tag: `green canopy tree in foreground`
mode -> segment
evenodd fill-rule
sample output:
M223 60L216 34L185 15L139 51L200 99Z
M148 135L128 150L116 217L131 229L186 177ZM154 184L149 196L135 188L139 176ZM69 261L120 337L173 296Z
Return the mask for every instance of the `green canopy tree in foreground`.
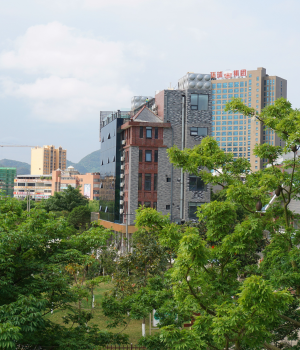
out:
M300 162L295 152L300 141L300 111L292 109L291 104L284 99L277 100L274 105L266 107L259 115L254 109L246 107L240 100L236 99L227 104L227 110L249 116L273 129L285 143L285 148L266 144L255 145L254 154L261 158L268 158L270 166L256 172L251 172L249 161L242 158L234 160L232 154L225 154L213 138L208 137L192 149L186 149L182 151L175 147L168 150L171 162L185 171L200 176L207 184L220 185L222 189L221 201L213 201L203 205L198 210L199 222L207 228L203 232L197 227L176 227L169 223L161 229L159 219L155 224L153 214L145 212L143 224L157 229L160 245L171 248L176 256L175 262L165 275L168 282L169 298L173 300L178 316L188 314L196 320L191 329L182 328L175 323L163 324L159 335L143 339L141 343L154 350L162 346L167 349L193 350L200 349L220 350L225 349L299 349L300 314L299 309L300 285L300 258L299 249L300 231L292 224L297 215L289 210L291 200L300 198ZM292 151L292 158L283 162L281 166L275 165L275 160L286 151ZM277 197L263 212L260 208L269 203L275 192ZM162 300L160 308L164 308L166 301ZM243 215L239 214L243 207Z
M97 326L90 326L89 322L92 317L92 313L83 311L76 307L84 297L88 297L90 292L83 283L74 283L74 278L83 280L89 267L93 264L96 258L92 252L101 247L106 247L108 240L111 236L112 232L94 224L88 231L74 234L74 229L70 228L66 219L62 217L56 218L54 213L50 213L38 208L25 213L22 209L21 205L17 200L0 196L0 349L9 349L23 348L30 349L45 349L78 350L95 349L99 345L127 342L127 336L99 330ZM66 310L65 326L53 323L49 318L51 311Z

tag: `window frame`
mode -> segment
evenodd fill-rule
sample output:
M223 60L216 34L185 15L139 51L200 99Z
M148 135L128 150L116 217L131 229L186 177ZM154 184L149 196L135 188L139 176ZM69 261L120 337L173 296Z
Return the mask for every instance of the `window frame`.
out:
M146 127L146 139L152 139L152 127ZM150 136L148 136L148 131L149 133Z
M145 150L145 162L152 162L152 150ZM150 155L150 160L147 160L147 156Z
M150 173L148 173L144 175L144 190L147 191L151 191L151 190L152 174Z

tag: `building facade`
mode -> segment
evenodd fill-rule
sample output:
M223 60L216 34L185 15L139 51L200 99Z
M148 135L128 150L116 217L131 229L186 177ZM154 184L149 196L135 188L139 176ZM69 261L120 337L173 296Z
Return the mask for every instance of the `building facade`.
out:
M164 215L169 214L172 221L177 222L196 219L197 206L210 201L210 187L205 185L195 174L186 174L174 167L168 160L167 149L175 145L180 149L191 148L200 143L203 138L211 134L212 106L211 79L209 74L197 74L189 73L179 80L178 90L169 89L158 92L155 97L137 108L133 108L130 119L125 120L121 125L120 148L116 147L116 151L120 153L120 180L116 179L116 184L120 182L119 220L120 224L134 225L135 212L139 205L155 208ZM102 140L107 140L108 134L104 128L101 133Z
M100 173L93 173L81 174L70 165L65 171L57 170L52 172L52 196L56 192L60 192L67 189L68 185L74 188L80 188L80 193L90 200L99 200L100 186Z
M99 200L100 218L114 223L120 223L120 202L121 158L122 138L121 127L125 121L129 120L132 113L129 111L122 111L118 110L117 112L107 111L100 111L100 140L101 144L100 163L100 177Z
M62 147L56 148L52 145L48 145L41 147L36 147L31 149L31 175L41 175L50 174L57 169L64 170L66 169L67 151L62 149Z
M68 185L74 188L80 187L81 194L91 200L99 200L100 174L98 173L89 173L82 175L71 166L65 171L57 170L52 172L50 175L19 175L15 180L13 194L15 198L24 199L29 196L33 200L37 200L47 199L51 196L53 196L55 192L61 192L67 189Z
M241 70L218 72L211 72L212 82L212 134L219 143L220 146L224 151L233 153L235 158L242 157L246 158L250 161L252 171L256 171L266 166L267 160L257 158L253 153L253 149L256 144L267 143L278 146L282 143L281 139L275 134L273 130L264 127L259 121L253 120L249 117L236 113L226 112L224 109L227 102L234 98L241 98L246 105L253 108L260 113L263 108L274 103L275 100L281 97L287 98L287 81L277 76L269 76L266 72L265 68L260 67L255 70L246 71L245 69Z
M2 193L7 196L13 197L14 187L14 180L16 176L16 168L8 167L0 167L0 190L4 192Z

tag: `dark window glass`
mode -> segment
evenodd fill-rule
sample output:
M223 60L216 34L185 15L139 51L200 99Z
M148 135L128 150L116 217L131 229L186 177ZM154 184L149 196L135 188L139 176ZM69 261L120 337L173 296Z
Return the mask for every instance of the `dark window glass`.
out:
M167 183L168 182L171 182L171 178L166 178Z
M198 108L198 95L196 94L191 94L191 109L193 110L197 110Z
M155 139L158 139L158 127L155 127Z
M150 150L146 150L145 153L145 161L147 162L151 162L152 160L152 151Z
M143 128L141 125L140 130L140 138L143 138Z
M198 130L198 136L207 136L207 128L199 127Z
M170 210L170 205L166 205L166 210Z
M151 202L144 202L144 207L147 208L151 208Z
M190 135L193 136L197 136L198 134L198 129L195 127L191 127L190 131Z
M139 162L142 162L143 160L143 151L141 150L139 150Z
M154 162L158 162L158 150L155 150L154 153Z
M146 138L150 138L151 140L152 136L152 127L146 127Z
M156 174L154 174L154 191L157 191L157 187L158 181L157 183L158 175Z
M153 209L157 210L157 202L153 202Z
M205 203L189 202L189 218L196 219L197 219L197 214L196 216L197 210L197 208L203 204Z
M189 190L192 191L206 191L207 189L207 188L203 181L200 177L193 176L189 176Z
M151 174L145 174L145 182L144 187L145 191L151 191Z
M142 175L140 172L138 175L138 190L142 190Z
M138 201L138 207L142 205L142 202L140 201Z

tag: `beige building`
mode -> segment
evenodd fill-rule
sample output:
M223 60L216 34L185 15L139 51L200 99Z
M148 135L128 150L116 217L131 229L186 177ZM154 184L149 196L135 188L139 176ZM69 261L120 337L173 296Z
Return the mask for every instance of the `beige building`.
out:
M234 97L241 98L246 105L255 109L260 113L264 107L274 103L276 99L282 97L287 98L287 80L274 75L268 75L265 68L260 67L255 70L246 71L245 69L239 70L211 73L212 81L212 134L219 143L220 147L227 152L232 152L236 158L241 157L247 158L251 163L251 167L253 171L259 170L266 165L266 160L260 159L253 155L253 149L255 144L264 143L268 143L272 145L281 145L281 139L271 130L267 129L258 121L252 120L250 117L235 113L224 112L225 104Z
M63 150L61 146L57 149L52 145L48 145L41 147L36 147L31 149L31 175L40 175L51 174L55 170L59 169L64 171L66 168L66 155L67 151Z

